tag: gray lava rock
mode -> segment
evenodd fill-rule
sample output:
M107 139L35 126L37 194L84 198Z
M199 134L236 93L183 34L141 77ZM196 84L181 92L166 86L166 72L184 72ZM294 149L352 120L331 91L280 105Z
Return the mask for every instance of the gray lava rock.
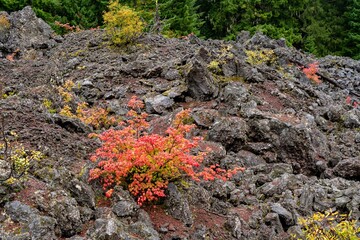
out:
M162 113L166 111L168 109L173 106L174 102L173 100L168 97L162 95L158 95L154 97L145 98L144 103L145 101L146 110L147 112L152 113Z
M193 223L193 218L188 201L187 200L178 190L176 186L172 183L171 182L168 186L168 192L167 197L165 201L165 205L168 207L168 211L170 215L177 219L181 221L188 226L191 226Z
M200 126L209 128L220 115L219 112L213 109L193 109L192 113L191 115L194 120L196 124Z
M142 222L137 222L135 223L130 225L129 227L129 231L135 234L141 238L142 239L156 240L160 240L160 237L158 232L148 225Z
M17 48L21 51L32 48L39 49L50 48L56 45L56 42L52 38L53 31L49 25L45 23L42 19L36 17L34 12L29 5L24 9L10 14L9 18L11 26L8 36L3 43L5 48L7 52L14 52Z
M31 239L34 240L53 240L58 239L55 235L55 226L57 223L56 219L55 219L51 217L36 215L37 216L32 218L29 224L29 230L31 234Z
M11 172L11 165L8 161L2 160L0 160L0 179L6 179L10 176Z
M209 239L209 231L206 226L205 226L201 224L195 227L195 231L194 232L191 236L190 238L194 240L204 240Z
M29 223L34 216L39 214L39 211L36 209L32 208L29 206L18 201L14 201L6 203L5 207L6 213L10 216L12 220L16 222L20 222Z
M271 205L271 210L279 215L281 221L282 220L284 222L286 227L287 227L291 226L295 224L295 221L291 213L280 204L279 203L275 203Z
M230 83L226 85L223 91L223 97L225 102L230 104L231 106L236 108L240 108L242 104L243 103L248 99L249 95L249 94L248 90L244 87L242 83L238 82L230 82Z
M356 109L352 109L354 110L347 112L344 116L344 126L348 128L359 128L360 126L360 111Z
M299 206L303 213L307 213L309 214L311 212L314 201L315 195L313 190L307 183L301 190L301 192L299 202Z
M266 183L259 188L258 191L268 197L272 196L276 194L280 194L285 191L288 186L289 182L291 182L292 181L294 176L289 174L286 174L285 172L285 174L278 178L276 178L272 181L268 183Z
M68 131L70 132L85 133L89 133L91 130L91 128L87 126L78 119L72 118L71 118L57 114L52 115L52 119L55 123L64 128Z
M222 117L215 122L212 127L208 133L208 139L211 141L220 142L224 146L225 146L227 150L231 150L235 152L240 151L246 141L247 137L248 127L246 122L242 118L234 117Z
M252 166L261 165L259 164L264 164L266 163L265 160L261 157L251 152L243 150L240 150L236 155L236 157L240 160L241 164L241 166L243 166L247 168Z
M277 233L282 233L284 231L281 223L279 215L276 213L269 213L265 216L264 221L267 226L271 226L275 231Z
M115 203L112 209L113 212L119 217L135 216L139 207L134 201L119 201Z
M189 63L189 66L185 74L185 79L188 85L188 92L191 97L195 99L202 100L208 100L217 97L219 93L219 88L211 74L208 70L205 64L200 61L196 59L192 59Z
M200 206L203 208L208 209L210 208L211 196L210 192L208 191L204 188L200 186L192 185L191 184L189 191L187 191L187 198L189 202L190 205L195 206Z
M242 224L241 220L238 215L233 214L229 216L225 224L225 225L230 231L232 235L235 239L242 239Z
M284 174L286 173L291 174L293 174L293 167L291 165L283 163L276 163L272 165L272 169L269 175L273 178L279 177Z
M334 169L334 173L338 176L342 177L346 179L356 180L360 180L360 159L359 157L357 158L353 158L345 159L341 161L336 165Z
M108 219L96 219L95 222L94 227L90 228L87 232L87 237L90 239L106 240L125 239L131 239L133 238L128 238L123 225L119 220L112 218Z
M95 206L95 194L90 185L83 183L85 182L80 181L77 179L73 179L70 183L68 188L73 196L80 205L86 206L90 208L94 208Z
M163 72L164 78L168 80L176 80L180 78L181 77L178 70L176 69L170 68Z
M120 72L125 74L130 75L134 77L139 77L145 74L148 70L153 68L154 66L154 61L147 59L142 59L144 60L138 59L140 60L133 61L126 64L122 64L120 67Z
M31 237L30 239L27 235L24 239L38 240L54 240L58 238L55 235L55 226L57 223L56 219L46 216L40 216L38 210L30 207L29 206L18 201L14 201L12 202L8 202L5 206L6 213L10 216L11 220L24 224L22 229L28 229ZM13 237L8 239L14 239Z
M50 204L49 203L50 209L50 214L56 219L61 230L62 235L66 237L70 237L81 231L82 222L81 221L80 210L78 205L75 199L70 197L63 191L59 191L57 192L53 192L51 197L52 197Z
M280 142L278 154L280 159L287 163L299 163L301 167L300 171L306 174L312 173L316 173L317 171L316 163L320 157L325 159L329 154L329 149L326 136L323 133L316 129L304 127L294 128L291 127L283 129L280 135Z

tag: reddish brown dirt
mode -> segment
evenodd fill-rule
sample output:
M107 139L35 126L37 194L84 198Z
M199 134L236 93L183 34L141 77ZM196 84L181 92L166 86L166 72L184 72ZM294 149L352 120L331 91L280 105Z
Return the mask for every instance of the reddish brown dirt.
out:
M275 89L278 89L275 85L274 83L266 82L261 85L255 86L252 90L253 93L262 100L268 104L260 106L258 106L259 109L263 111L275 111L277 112L282 110L285 108L283 102L279 97L272 93Z
M242 218L245 222L248 222L252 214L252 213L257 209L253 208L238 207L234 208L233 208L228 211L231 213L235 213L239 215L241 219Z
M224 225L226 221L226 217L222 215L210 212L204 209L198 208L192 208L193 218L194 216L194 224L190 227L185 226L181 221L175 219L168 214L167 214L166 210L158 206L153 207L146 207L145 209L148 213L153 223L156 230L161 232L160 229L165 226L169 231L165 233L162 233L161 238L165 240L170 239L175 236L187 236L193 234L200 226L205 226L209 233L210 239L219 240L228 239L229 237L224 230Z
M29 178L24 184L24 189L23 189L15 195L14 201L15 200L17 200L32 207L36 208L36 205L34 197L34 192L41 190L44 191L48 191L48 190L45 183L33 178ZM46 195L45 193L44 196Z
M218 104L216 102L215 100L211 100L213 101L201 102L196 101L180 103L179 105L186 109L191 108L189 109L196 108L201 108L211 109Z
M2 228L5 232L11 232L13 233L20 232L22 228L22 225L20 223L16 223L11 221L12 222L4 222ZM0 239L2 239L1 237Z
M279 120L282 122L289 123L295 125L293 124L298 124L302 121L299 118L294 115L290 114L270 114L272 115L268 115Z

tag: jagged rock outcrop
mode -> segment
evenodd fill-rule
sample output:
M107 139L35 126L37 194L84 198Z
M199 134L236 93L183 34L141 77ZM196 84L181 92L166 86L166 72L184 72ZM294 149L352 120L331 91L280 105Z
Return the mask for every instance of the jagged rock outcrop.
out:
M75 32L61 37L53 35L51 29L28 8L6 15L12 25L0 37L0 114L4 115L6 136L11 137L10 131L17 132L18 139L24 146L41 151L45 157L31 167L26 181L15 184L0 182L0 229L0 234L5 239L279 239L285 239L293 233L301 233L297 220L299 216L308 216L316 211L337 210L345 213L352 212L352 219L360 219L360 186L359 181L360 127L360 62L347 58L329 56L318 59L285 45L284 40L272 40L260 33L253 35L242 31L236 41L204 40L193 37L186 39L166 39L161 36L143 34L137 46L116 49L109 46L108 39L103 30ZM108 109L111 115L124 119L128 109L127 102L133 94L144 100L154 133L163 134L177 110L191 107L193 120L198 128L191 133L206 138L199 148L212 150L203 164L219 164L222 168L245 167L246 171L235 174L229 181L197 182L169 186L168 197L163 204L154 208L140 208L128 192L117 187L110 201L105 199L98 183L88 182L90 169L95 165L88 159L100 143L86 136L94 129L79 120L57 114L66 104L75 112L77 104L84 101L92 106ZM305 65L315 61L319 62L319 72L322 82L318 85L311 82L300 69ZM66 103L60 90L69 79L75 84L67 90L73 97ZM0 158L0 176L8 171ZM13 59L5 57L19 49Z
M61 37L55 37L54 32L49 25L44 22L41 18L37 18L33 10L29 6L20 11L9 14L5 13L0 13L1 15L3 14L10 23L10 27L5 28L1 31L0 44L0 52L2 55L8 53L12 53L17 52L22 55L29 54L27 50L33 49L37 50L50 48L56 45L55 39L61 40Z

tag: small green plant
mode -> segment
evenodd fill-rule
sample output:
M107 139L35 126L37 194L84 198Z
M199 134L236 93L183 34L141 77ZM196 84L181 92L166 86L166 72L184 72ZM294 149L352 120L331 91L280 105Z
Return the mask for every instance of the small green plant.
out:
M310 218L300 218L299 222L302 227L303 234L307 240L358 240L360 236L360 228L357 224L357 220L350 220L349 215L344 214L340 214L337 212L326 211L328 212L322 213L318 212L313 214ZM297 237L293 235L293 239L297 239Z
M276 60L277 59L276 55L272 49L263 49L261 50L250 51L245 51L247 56L247 58L246 60L249 64L254 65L268 64L269 65L273 64Z
M52 114L56 113L56 109L53 108L53 104L52 101L46 98L44 98L42 103L45 108L50 112L48 113L52 113Z
M104 13L103 17L105 25L105 29L111 38L112 42L116 45L125 45L133 42L140 36L143 31L144 27L144 23L141 19L138 13L134 10L127 6L122 5L117 1L111 1L108 7L109 11Z
M5 182L11 184L21 179L27 175L29 169L32 162L41 160L43 158L43 154L39 151L32 150L28 150L22 145L16 142L17 136L16 132L10 131L10 134L14 140L10 141L6 136L5 129L5 119L3 115L1 118L0 132L1 130L0 149L0 161L4 163L2 166L8 165L8 169L4 171L6 172L0 177L0 182Z
M217 164L209 167L200 166L206 153L202 152L194 153L201 139L195 137L190 139L186 138L195 125L188 125L190 111L186 110L182 111L176 115L171 127L166 130L166 136L149 133L149 124L146 120L147 114L140 111L144 106L143 102L134 97L127 103L131 109L128 113L129 120L120 123L123 129L117 130L111 129L97 136L102 141L102 145L91 158L92 161L97 162L97 167L90 171L90 180L99 179L102 183L107 197L111 196L116 185L126 187L136 199L139 205L156 200L165 196L165 191L169 183L183 179L186 175L197 181L201 179L208 180L213 180L217 178L225 180L233 174L244 169L240 168L229 170L221 169Z

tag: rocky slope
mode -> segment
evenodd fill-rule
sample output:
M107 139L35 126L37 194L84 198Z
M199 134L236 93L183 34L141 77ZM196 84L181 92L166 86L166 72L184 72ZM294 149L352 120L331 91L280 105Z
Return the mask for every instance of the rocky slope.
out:
M16 184L0 183L0 239L243 239L285 239L300 231L297 218L330 209L346 213L352 212L352 219L360 219L360 110L356 103L360 101L360 61L330 56L318 59L289 47L281 40L272 40L261 34L250 35L243 31L236 41L202 40L191 35L183 39L166 39L160 36L144 35L136 45L121 49L110 46L107 37L101 30L72 33L62 37L54 35L49 27L41 20L36 18L30 7L6 16L12 25L8 28L0 28L0 110L5 120L5 135L10 138L10 131L15 131L20 142L29 149L40 150L46 157L40 161L33 163L26 180ZM126 103L133 94L144 100L155 132L162 132L173 112L181 108L191 108L193 118L198 128L197 135L205 136L205 144L214 150L206 161L225 167L242 166L247 170L234 176L231 181L193 183L181 188L173 184L169 185L168 196L161 206L139 208L126 190L117 189L111 201L104 200L102 190L98 185L88 182L88 172L92 165L88 157L98 146L98 142L86 137L93 129L78 120L58 115L65 103L57 89L69 80L76 84L69 90L74 97L70 102L74 108L78 102L85 101L91 105L110 109L112 115L124 116L127 110ZM301 66L318 61L322 84L315 84L306 77ZM51 109L44 106L44 99L52 103ZM1 160L0 168L6 168L6 163ZM0 175L7 172L0 169Z

